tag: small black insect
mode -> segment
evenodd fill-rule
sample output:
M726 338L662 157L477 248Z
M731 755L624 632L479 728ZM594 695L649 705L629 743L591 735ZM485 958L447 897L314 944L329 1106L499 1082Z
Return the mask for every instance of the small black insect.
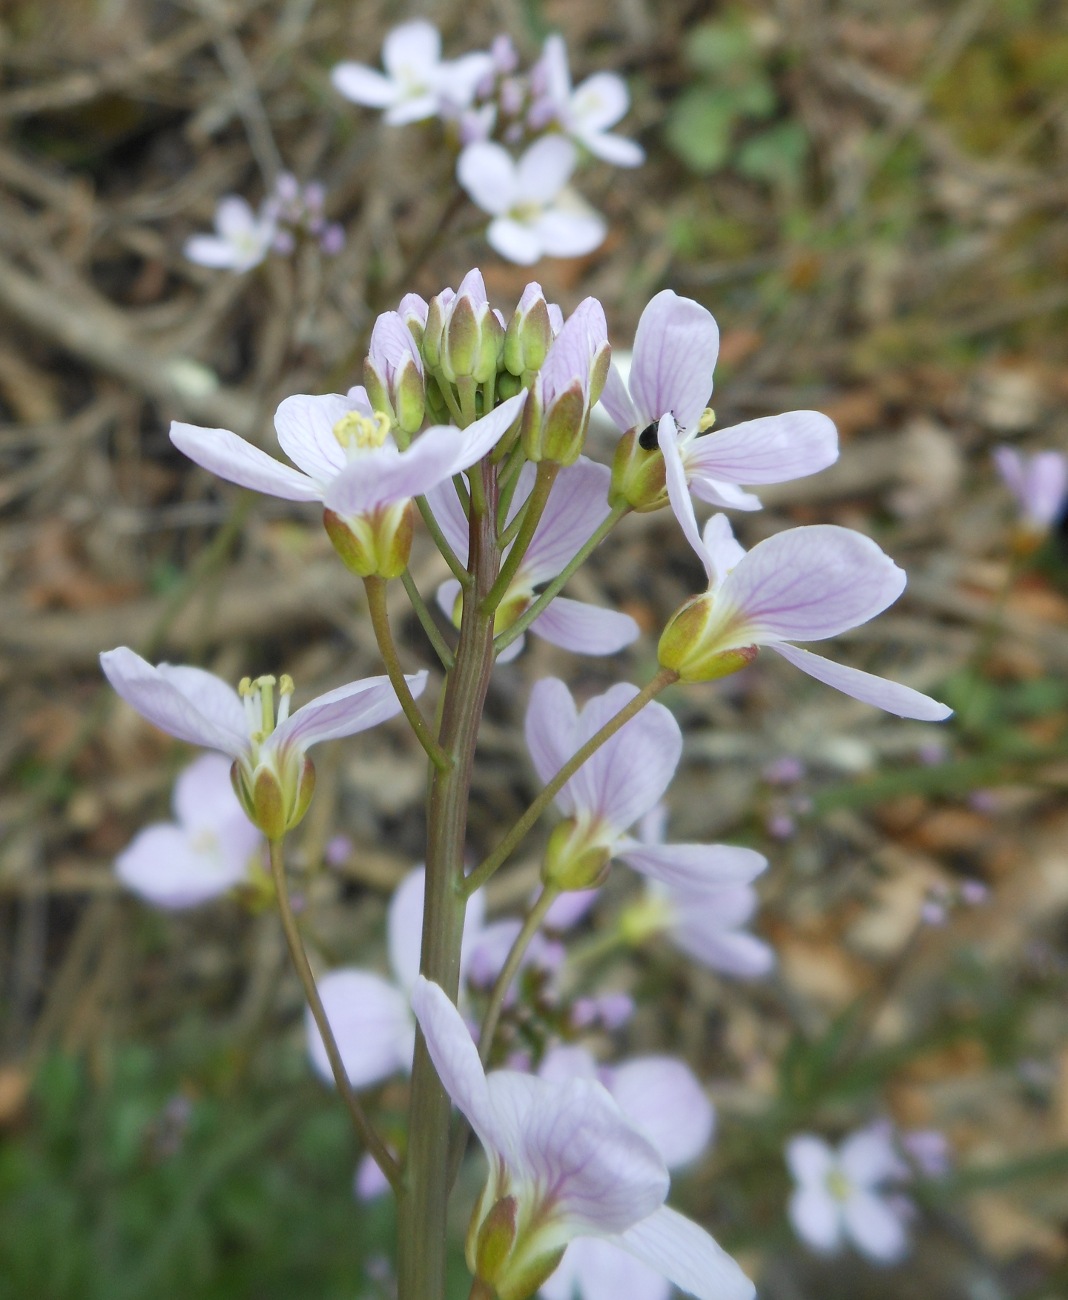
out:
M639 445L643 450L650 451L654 451L658 449L658 428L659 422L655 421L647 425L639 435L638 440Z

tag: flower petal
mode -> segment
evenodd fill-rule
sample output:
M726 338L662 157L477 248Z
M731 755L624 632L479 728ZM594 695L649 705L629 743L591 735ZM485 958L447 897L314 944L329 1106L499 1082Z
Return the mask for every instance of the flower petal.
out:
M757 851L743 847L717 844L645 844L629 841L617 851L617 856L633 869L650 878L680 889L712 891L719 887L746 885L767 867L767 859Z
M804 1185L793 1192L788 1203L788 1216L798 1236L809 1246L820 1253L831 1253L841 1245L842 1219L839 1204L825 1187L813 1183Z
M170 439L177 448L197 464L229 482L287 500L296 501L317 501L322 499L322 490L311 478L277 460L232 432L224 429L207 429L175 421L170 428Z
M738 979L753 979L762 977L774 969L776 959L774 949L756 937L744 931L713 928L701 929L692 918L684 917L681 924L670 931L669 938L677 948L708 968Z
M185 831L213 830L236 815L247 830L249 838L248 857L259 841L260 835L247 820L233 790L229 774L231 765L227 758L217 753L208 753L199 756L180 773L176 781L172 798L172 805L177 821Z
M731 1257L699 1225L663 1205L655 1213L612 1240L638 1259L663 1275L677 1288L702 1300L752 1300L756 1293L755 1287Z
M778 483L803 477L826 468L838 459L837 431L828 417L813 411L795 411L756 419L721 430L713 430L687 444L683 454L689 478L706 477L734 484Z
M524 153L517 164L515 203L545 205L555 198L571 176L577 160L575 148L564 136L551 134L540 137Z
M396 888L390 900L387 916L387 944L391 968L399 986L405 993L409 993L419 973L425 888L425 870L420 867L407 873Z
M476 142L465 146L457 161L457 179L474 203L485 212L495 216L501 216L510 211L515 201L518 182L515 163L503 146L493 142Z
M347 395L331 394L314 396L299 394L283 399L276 412L274 422L279 444L291 461L322 486L328 483L348 464L346 454L333 432L334 426L346 415L354 411L370 415L369 406Z
M562 469L559 473L522 565L522 572L532 586L548 581L560 573L611 512L608 502L608 492L611 475L607 467L581 457L573 465Z
M646 157L644 149L635 142L615 134L583 132L578 138L588 151L596 157L615 166L624 167L636 167L641 165Z
M670 1285L664 1277L636 1259L609 1239L582 1236L569 1243L559 1267L540 1288L539 1295L545 1300L599 1300L669 1300Z
M901 1217L887 1201L870 1192L857 1191L843 1203L842 1213L847 1231L859 1249L872 1260L887 1264L899 1261L909 1252L909 1241L906 1227Z
M163 664L155 668L126 646L100 655L101 668L117 693L150 722L178 739L237 757L247 750L249 744L243 709L235 691L220 679L200 669Z
M842 1142L838 1155L838 1162L846 1178L856 1187L871 1188L880 1182L908 1177L910 1171L899 1154L894 1142L893 1127L887 1122L877 1122L853 1133Z
M460 562L466 567L469 547L469 523L467 515L451 480L445 480L425 494L435 519ZM451 603L447 613L452 617Z
M630 391L643 423L658 421L666 413L672 413L676 423L683 431L695 429L711 395L719 344L719 329L711 313L694 301L665 289L653 297L642 313L636 332L630 381Z
M571 694L564 682L556 678L545 678L536 682L531 692L525 719L525 740L536 772L543 784L548 782L578 748L576 737L578 714ZM574 811L574 805L566 784L557 797L557 804L567 813Z
M154 906L169 909L189 908L221 895L246 878L250 853L243 858L238 855L221 853L199 845L187 831L168 822L146 826L116 859L115 866L118 877L127 887ZM255 837L256 833L238 807L238 816Z
M418 74L426 75L436 70L441 58L441 37L437 28L426 19L414 19L392 28L385 37L382 50L382 64L395 79L412 80Z
M682 753L681 729L669 710L655 701L647 705L597 750L568 782L565 788L577 812L586 813L620 834L658 803L672 778ZM575 751L588 741L639 693L630 683L619 683L603 694L593 698L582 708L574 734Z
M785 1148L785 1156L788 1167L795 1180L802 1185L815 1185L823 1187L836 1162L835 1156L829 1145L821 1139L811 1134L801 1134L790 1139Z
M807 674L849 696L901 717L925 721L943 721L954 711L946 705L914 689L872 674L840 664L792 645L774 644L769 647Z
M265 743L265 748L297 747L302 751L319 742L351 735L369 728L396 715L400 710L400 702L387 676L378 676L349 683L326 693L303 706L278 726ZM424 670L405 677L413 696L418 697L426 686L428 673Z
M598 133L616 124L626 113L629 107L629 96L625 82L616 73L600 72L590 76L575 89L570 98L570 109L584 135Z
M629 615L558 596L530 626L530 630L554 644L577 653L595 655L615 653L633 642L640 634L640 627Z
M372 108L387 108L398 100L398 87L393 81L378 71L359 63L348 61L335 65L331 73L331 82L341 95L352 102Z
M328 973L316 984L348 1078L354 1088L365 1087L383 1080L398 1072L410 1070L415 1034L413 1019L405 996L396 986L372 972L354 969L341 969ZM323 1041L310 1011L306 1010L305 1019L308 1051L314 1069L326 1083L334 1084L333 1074Z
M640 418L632 400L628 388L614 362L610 367L605 386L600 398L601 403L620 432L624 433L637 426Z
M563 258L584 256L600 246L607 234L607 225L603 218L585 205L566 204L562 200L556 206L545 211L533 220L533 226L546 255Z
M819 640L838 635L873 618L895 600L905 587L905 574L871 539L856 531L832 525L817 525L789 529L760 542L738 563L717 590L724 607L738 612L740 625L733 643L770 645L783 640Z
M669 413L659 419L657 435L658 444L664 459L666 483L670 505L687 539L703 563L710 582L715 574L711 558L705 548L698 528L674 419Z
M522 266L530 266L537 262L545 253L540 235L532 226L509 217L499 216L492 221L486 231L486 238L491 247L505 259Z
M627 1116L643 1130L660 1153L669 1170L690 1163L704 1151L712 1136L715 1120L714 1110L693 1072L682 1060L668 1056L647 1056L629 1060L613 1069L607 1083L610 1092Z

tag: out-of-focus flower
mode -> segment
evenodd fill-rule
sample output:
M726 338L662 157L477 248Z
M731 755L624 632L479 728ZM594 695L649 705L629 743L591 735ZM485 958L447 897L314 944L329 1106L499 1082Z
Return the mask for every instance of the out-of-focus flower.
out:
M125 885L153 905L171 910L190 907L221 895L245 881L263 843L262 835L249 821L230 784L230 761L218 754L204 754L184 769L176 781L173 796L174 822L153 824L142 829L116 860L116 872Z
M766 866L766 858L750 849L723 845L679 844L645 844L627 833L662 797L673 776L682 752L681 728L667 708L655 702L645 706L594 753L564 785L554 800L567 819L554 829L546 853L543 875L563 889L585 889L600 882L612 858L617 858L644 875L672 886L747 883ZM638 693L636 687L622 682L577 710L567 686L557 678L544 678L534 685L524 726L527 746L539 777L545 782Z
M899 597L906 581L904 572L868 537L849 529L827 524L794 528L767 538L747 553L736 541L725 515L713 515L700 536L683 478L673 478L669 468L668 487L687 536L703 561L709 580L708 592L689 601L673 616L659 642L660 663L679 672L683 680L711 680L739 669L754 658L759 647L769 648L809 675L850 696L900 716L931 721L946 719L953 710L916 690L834 662L788 643L794 640L820 640L836 636L871 619Z
M237 196L226 196L218 203L215 214L215 235L194 235L187 240L183 250L187 259L200 265L213 268L244 272L262 263L270 251L277 233L277 225L271 213L265 211L257 214L244 199Z
M1025 530L1040 535L1047 533L1059 520L1068 502L1068 456L1059 451L1047 450L1025 455L1013 448L1003 445L996 448L993 454L995 465L1003 481L1017 501L1021 514L1021 522Z
M625 83L616 73L602 72L590 76L576 88L572 88L566 44L560 34L552 34L546 40L541 60L547 103L539 112L544 119L546 106L564 133L595 156L617 166L634 167L644 162L644 151L634 142L609 133L608 129L616 124L629 109L629 97Z
M719 344L719 329L711 313L694 301L664 289L653 298L642 313L636 332L628 386L614 370L609 373L601 401L624 437L617 450L613 471L613 500L640 510L654 510L668 502L686 528L675 493L669 492L673 481L705 502L724 508L760 509L759 498L740 489L741 484L780 483L809 475L830 466L838 457L836 428L827 417L815 411L797 411L752 420L720 431L711 427L712 413L707 409Z
M385 38L382 51L383 73L359 63L343 62L333 69L331 78L336 89L350 101L369 107L384 109L384 120L394 126L427 119L440 114L444 103L452 107L469 105L480 81L494 64L489 53L474 53L454 61L442 61L440 33L430 22L418 19L393 28Z
M276 232L272 247L277 253L288 254L293 251L298 237L303 235L317 240L322 251L330 256L341 252L345 242L344 230L339 224L326 221L324 209L326 194L325 188L320 182L312 181L302 186L291 173L281 172L277 178L272 192L265 201L262 212L275 223Z
M756 1290L738 1267L700 1227L663 1205L670 1184L666 1166L657 1148L629 1119L600 1083L577 1078L560 1084L506 1069L485 1074L465 1023L440 988L419 977L411 999L436 1069L449 1095L470 1122L488 1157L489 1173L467 1237L466 1255L470 1270L504 1300L525 1300L549 1277L570 1241L587 1235L604 1238L662 1274L683 1291L706 1300L751 1300Z
M215 675L195 667L164 664L153 667L126 646L100 655L102 669L117 693L150 722L177 739L226 754L234 761L230 778L247 815L269 838L278 838L300 821L307 809L314 787L314 770L305 753L315 743L355 734L400 713L400 704L388 677L380 676L346 684L306 704L290 716L293 681L284 675L279 683L271 676L243 680L240 693ZM425 671L406 678L413 695L420 695L428 678ZM277 715L275 711L275 686L279 687Z
M818 1137L807 1134L795 1136L786 1145L786 1160L797 1185L789 1203L789 1216L798 1236L815 1250L826 1254L837 1250L848 1240L873 1262L884 1264L894 1263L907 1255L909 1244L907 1232L908 1202L885 1187L902 1177L902 1161L894 1145L889 1125L876 1124L850 1135L836 1151Z
M364 1088L411 1069L416 1027L409 999L419 971L426 871L418 867L406 875L391 897L387 920L387 940L391 978L360 968L339 968L324 975L316 984L348 1078L354 1088ZM309 1009L304 1016L308 1051L313 1068L326 1083L334 1084L332 1069L321 1036ZM463 951L465 976L472 949L484 922L484 900L480 890L470 899L465 918Z
M609 513L606 497L608 470L582 457L574 464L560 471L530 545L495 616L497 632L505 631L535 599L536 588L557 576ZM638 624L626 614L558 595L530 626L530 631L557 645L581 654L611 654L631 643L639 634ZM427 496L439 526L462 563L467 562L469 523L452 485L444 482ZM436 596L443 611L459 623L462 590L458 582L452 579L441 585ZM522 468L509 513L509 523L530 495L537 470L529 463ZM498 656L505 663L520 653L525 640L520 636Z
M561 136L548 136L534 142L516 162L502 145L489 141L477 141L465 147L457 163L457 178L477 206L493 217L485 235L489 243L503 258L521 265L531 265L543 256L576 257L590 253L603 242L607 228L603 219L566 186L577 162L574 147Z

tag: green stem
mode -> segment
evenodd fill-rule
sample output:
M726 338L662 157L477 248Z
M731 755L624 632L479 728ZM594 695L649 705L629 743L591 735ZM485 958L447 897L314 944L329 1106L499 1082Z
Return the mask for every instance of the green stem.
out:
M467 897L485 884L519 844L564 785L602 745L664 689L678 680L678 673L662 667L646 686L616 714L562 766L487 858L467 877L464 888Z
M473 469L491 509L482 515L472 512L469 534L473 591L464 606L454 665L445 683L439 741L453 764L446 770L432 770L428 798L428 829L421 973L456 1000L465 907L464 864L468 804L476 741L493 666L493 617L480 612L482 600L493 584L501 560L495 537L496 485L492 467L485 463ZM416 1038L409 1106L408 1143L398 1223L398 1300L444 1300L446 1279L447 1206L449 1187L449 1141L451 1102L435 1071L421 1033Z
M495 639L495 650L499 654L527 630L562 589L565 584L622 518L629 512L631 507L625 505L615 507L571 560L516 620Z
M314 1019L323 1041L338 1090L348 1110L355 1129L395 1191L399 1193L401 1172L394 1158L370 1122L348 1079L340 1053L325 1012L290 903L284 865L283 840L271 840L269 846L271 869L282 926L291 957Z
M471 577L468 571L459 560L436 520L425 496L419 496L414 499L426 526L438 550L446 561L455 578L466 588L471 585Z
M412 729L434 766L440 770L447 769L451 764L449 757L434 738L411 693L394 643L389 625L386 600L386 579L371 576L364 579L371 622L387 673L397 695L402 710Z
M431 612L419 591L409 568L400 576L413 609L424 631L443 667L447 671L453 666L454 658L452 652L437 626Z
M544 461L539 463L534 485L523 509L522 520L514 541L502 565L496 581L484 601L483 612L491 613L495 611L504 597L524 558L543 513L560 467L556 462Z
M479 1054L484 1066L489 1060L495 1034L506 995L517 972L529 945L540 927L550 907L560 893L559 887L545 885L524 921L523 925L512 946L491 991L480 1031Z

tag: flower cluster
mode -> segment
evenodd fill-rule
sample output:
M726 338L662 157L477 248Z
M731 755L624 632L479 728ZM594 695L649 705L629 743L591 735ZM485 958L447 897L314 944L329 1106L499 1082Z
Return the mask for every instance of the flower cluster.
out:
M271 191L255 212L241 196L229 195L220 200L215 211L215 233L193 235L184 244L184 255L192 262L211 268L243 272L261 264L272 251L285 256L292 253L300 239L315 240L324 254L335 255L343 249L345 241L343 227L327 220L324 213L325 189L320 182L310 182L302 187L292 173L279 173Z
M498 36L489 50L443 61L440 32L429 22L420 19L396 27L386 37L382 52L383 72L353 61L336 65L331 76L336 89L351 102L383 110L385 122L395 126L439 117L458 149L456 177L473 202L492 218L485 234L489 243L503 258L526 266L543 256L576 257L592 251L605 239L606 223L568 184L584 156L626 167L638 166L645 158L640 146L609 131L628 111L629 99L625 83L616 73L598 72L575 87L572 83L566 46L560 35L549 35L538 60L524 73L519 70L519 56L508 36Z

